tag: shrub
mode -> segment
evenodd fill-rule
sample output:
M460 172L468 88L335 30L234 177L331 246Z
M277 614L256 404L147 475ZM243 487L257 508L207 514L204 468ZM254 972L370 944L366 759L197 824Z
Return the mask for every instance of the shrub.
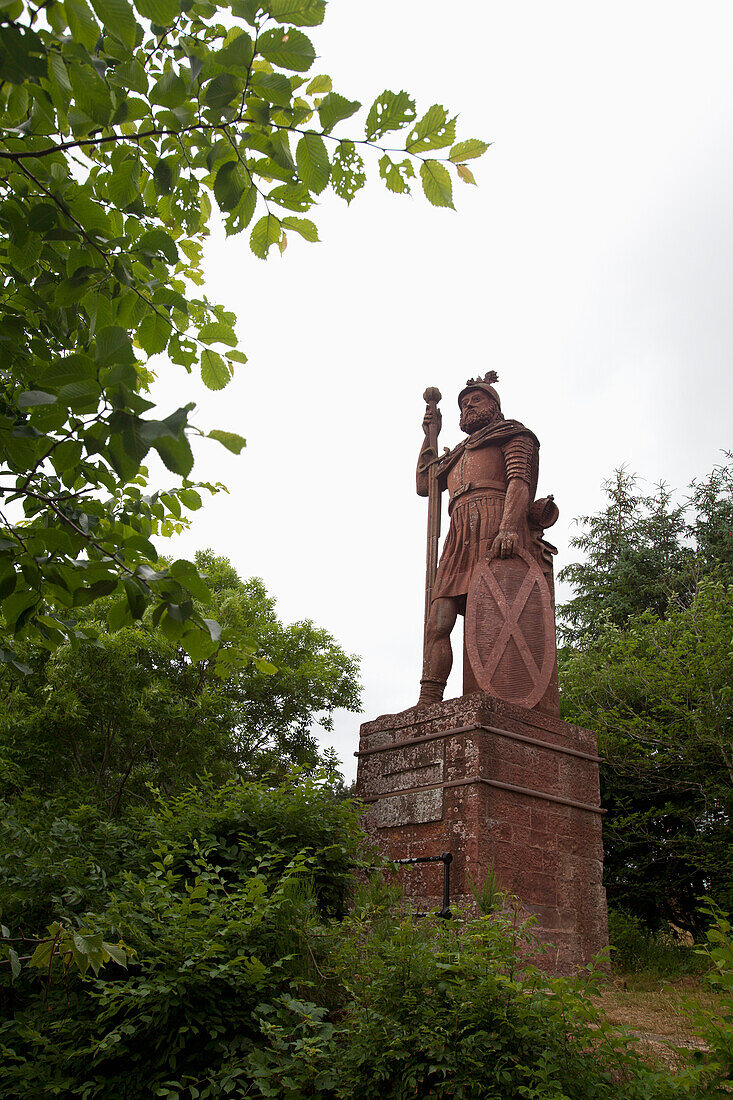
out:
M733 1084L733 926L725 913L712 901L703 910L711 919L711 924L706 934L707 944L697 950L709 969L705 980L716 992L718 999L718 1008L714 1011L697 1005L691 1006L691 1016L699 1032L709 1047L708 1062L713 1075L713 1080L719 1084L727 1083L729 1087Z
M687 945L671 933L660 930L651 931L638 918L611 907L609 911L609 937L612 949L612 964L614 969L625 975L643 974L652 979L675 980L686 975L699 974L705 970L706 964L691 944Z
M644 1067L627 1036L616 1034L590 1002L593 975L581 982L553 979L518 964L517 939L532 934L500 911L471 920L400 915L398 892L382 881L365 885L351 915L343 916L361 841L352 805L336 799L322 780L300 778L279 789L236 783L217 791L190 791L125 824L127 838L117 856L108 845L108 893L100 904L99 876L74 871L76 884L88 882L87 904L73 910L75 925L125 943L127 970L112 958L98 975L64 974L60 959L49 965L50 986L24 968L14 985L5 984L5 1016L0 1022L0 1095L8 1100L71 1095L87 1100L168 1098L273 1097L289 1100L409 1100L430 1097L469 1100L673 1100L694 1096L695 1074L672 1077ZM55 872L62 881L66 849L76 860L82 847L78 833L56 829ZM36 823L36 836L43 841L43 822Z

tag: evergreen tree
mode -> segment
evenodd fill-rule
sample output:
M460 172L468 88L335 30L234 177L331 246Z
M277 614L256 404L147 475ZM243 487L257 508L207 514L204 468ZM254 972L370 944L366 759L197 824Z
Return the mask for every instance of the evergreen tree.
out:
M599 514L581 517L582 531L571 543L585 553L585 560L567 567L560 575L571 582L576 593L560 612L567 644L560 652L561 713L565 718L597 730L603 761L601 768L602 799L608 813L604 823L607 898L655 927L671 921L696 933L701 932L700 897L708 893L728 908L733 902L733 718L731 707L733 612L733 467L719 464L702 482L693 482L687 499L679 505L663 483L650 496L639 492L636 478L621 467L606 486L610 501Z

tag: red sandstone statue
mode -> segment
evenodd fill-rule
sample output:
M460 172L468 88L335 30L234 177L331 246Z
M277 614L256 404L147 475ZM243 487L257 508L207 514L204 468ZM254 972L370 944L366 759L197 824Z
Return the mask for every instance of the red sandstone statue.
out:
M520 422L502 417L499 397L491 383L498 381L493 370L482 379L470 379L459 395L460 426L468 437L439 458L436 439L441 425L438 390L426 390L427 409L423 423L426 438L420 452L417 471L417 494L430 497L424 664L418 706L440 702L452 664L451 633L459 613L466 616L464 692L480 689L511 702L557 713L557 692L552 562L553 547L542 538L544 528L553 524L559 515L552 497L536 500L539 443L535 435ZM448 489L450 526L436 573L440 494Z

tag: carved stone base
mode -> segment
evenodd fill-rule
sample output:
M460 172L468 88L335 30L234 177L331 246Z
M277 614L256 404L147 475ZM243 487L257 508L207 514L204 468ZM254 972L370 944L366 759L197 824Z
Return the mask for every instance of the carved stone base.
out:
M452 852L451 896L471 904L469 880L480 883L492 867L505 891L518 897L525 912L536 915L538 937L554 947L537 962L556 973L568 973L590 961L608 942L606 903L602 879L603 852L596 738L593 732L479 692L421 709L386 715L361 726L356 795L367 804L364 823L387 858L398 859ZM403 884L418 908L440 908L442 892L442 864L422 864L401 872Z

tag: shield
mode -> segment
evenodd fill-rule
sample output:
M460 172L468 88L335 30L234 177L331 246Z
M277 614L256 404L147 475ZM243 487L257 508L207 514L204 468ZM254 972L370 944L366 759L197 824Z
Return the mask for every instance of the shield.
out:
M521 547L511 558L483 559L473 573L467 599L465 630L466 648L476 682L482 690L503 700L529 708L534 707L545 694L554 670L556 651L554 614L549 588L539 563Z

